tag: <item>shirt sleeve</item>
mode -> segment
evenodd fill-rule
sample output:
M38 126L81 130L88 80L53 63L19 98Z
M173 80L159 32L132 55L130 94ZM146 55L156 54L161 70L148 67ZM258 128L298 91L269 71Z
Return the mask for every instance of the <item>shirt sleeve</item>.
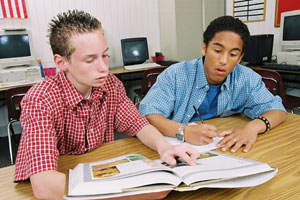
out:
M253 119L259 116L263 113L270 110L281 110L285 112L287 112L286 111L282 103L281 97L277 95L275 96L266 88L264 83L261 78L258 74L254 73L251 78L249 82L250 86L250 93L248 98L247 99L245 106L244 114Z
M25 96L22 102L22 107L21 124L23 129L17 157L16 161L15 172L15 176L14 181L22 181L27 180L30 176L35 174L41 172L49 170L57 170L57 162L59 154L56 144L57 142L56 140L54 128L52 124L50 114L47 108L47 105L41 101Z
M175 76L173 72L168 69L166 69L157 77L157 81L156 82L151 88L141 102L139 108L140 113L143 115L157 114L161 114L167 118L171 118L170 117L174 111L175 107L175 102L176 98L175 91ZM179 96L177 100L178 102L179 100Z
M115 129L119 132L124 132L129 135L133 136L137 134L143 127L149 124L149 123L146 118L139 113L136 107L133 103L126 95L125 89L122 83L122 82L117 79L116 82L116 96L118 100L117 99L115 118L115 125L114 123Z

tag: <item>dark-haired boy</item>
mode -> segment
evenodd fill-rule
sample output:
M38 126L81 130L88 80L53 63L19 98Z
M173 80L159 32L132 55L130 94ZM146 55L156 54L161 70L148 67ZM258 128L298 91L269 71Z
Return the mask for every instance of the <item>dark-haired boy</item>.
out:
M247 26L239 20L231 16L222 16L212 21L209 25L204 33L204 40L202 44L202 53L203 57L190 61L184 61L167 68L158 78L156 83L150 90L140 104L139 110L141 114L145 115L151 124L155 126L160 132L167 136L182 138L189 143L200 145L212 142L213 138L217 136L226 136L218 144L224 152L232 146L231 152L236 152L241 146L245 145L244 152L248 152L257 139L257 135L265 132L283 122L286 118L286 112L279 96L274 96L268 91L259 75L247 67L238 64L242 59L244 50L248 42L250 35ZM200 120L198 116L193 108L195 105L203 119L207 119L215 117L225 117L238 113L242 113L253 119L243 127L217 133L217 128L209 124L201 124L194 126L187 126L187 123Z
M180 157L192 166L199 153L189 145L180 145L174 146L168 143L155 127L149 124L145 117L139 114L136 108L126 95L124 87L120 81L112 74L108 70L109 57L108 52L108 46L102 32L101 24L97 19L82 11L73 10L59 15L51 21L49 32L50 42L54 57L54 62L60 70L57 76L47 78L42 82L32 87L23 99L21 121L23 130L16 161L16 166L14 182L23 181L30 179L34 196L39 199L63 199L66 175L57 171L57 161L60 154L82 154L90 151L106 143L114 140L114 129L132 136L136 135L143 143L159 153L162 160L172 165L176 164L175 157ZM156 199L165 197L169 192L162 192L138 196L142 199ZM137 198L133 195L132 199Z

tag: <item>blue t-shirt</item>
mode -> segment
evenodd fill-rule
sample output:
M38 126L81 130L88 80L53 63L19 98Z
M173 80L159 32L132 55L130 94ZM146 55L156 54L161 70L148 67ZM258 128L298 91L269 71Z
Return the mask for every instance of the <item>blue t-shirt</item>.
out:
M198 109L199 112L203 120L215 117L217 114L217 101L220 89L220 85L213 85L209 84L209 89L202 103ZM191 121L198 121L200 120L196 112L190 120Z

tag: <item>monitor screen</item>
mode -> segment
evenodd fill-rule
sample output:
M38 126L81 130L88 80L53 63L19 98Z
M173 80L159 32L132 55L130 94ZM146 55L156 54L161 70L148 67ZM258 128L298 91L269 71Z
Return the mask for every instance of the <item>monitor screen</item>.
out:
M30 50L29 42L29 38L28 34L23 34L21 35L0 35L0 59L7 58L22 57L29 56L31 55Z
M148 51L147 38L145 37L141 37L139 38L131 38L123 39L121 40L121 44L123 60L124 65L140 64L145 62L149 57Z
M29 30L16 31L12 30L13 31L0 31L0 69L4 69L8 67L13 67L27 65L31 65L36 64L36 60L33 49L33 45L31 33Z
M284 20L283 31L283 40L285 41L300 40L300 33L299 35L300 29L300 15L296 15L294 16L286 16Z
M284 12L281 13L280 30L280 52L299 51L300 51L300 10L296 10L292 11Z

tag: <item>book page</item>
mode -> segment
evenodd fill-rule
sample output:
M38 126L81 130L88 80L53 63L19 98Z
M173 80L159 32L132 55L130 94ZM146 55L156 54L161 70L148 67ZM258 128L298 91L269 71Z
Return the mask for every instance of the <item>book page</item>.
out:
M137 154L131 154L129 155L125 155L120 157L98 162L88 163L84 163L84 169L85 173L84 176L84 181L103 181L117 179L145 173L153 171L172 171L167 167L155 162L141 155Z
M210 151L206 152L200 154L196 162L196 166L189 166L186 162L179 158L177 160L177 166L169 166L174 172L178 174L182 177L183 181L186 185L189 185L196 182L218 179L235 177L238 176L245 176L271 170L273 169L267 164L228 155Z

